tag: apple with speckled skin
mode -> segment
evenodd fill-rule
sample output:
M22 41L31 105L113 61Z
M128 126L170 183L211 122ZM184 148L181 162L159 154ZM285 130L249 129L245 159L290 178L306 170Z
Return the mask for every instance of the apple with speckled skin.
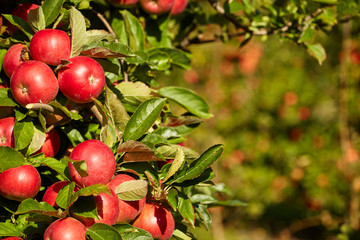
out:
M35 167L31 165L24 165L19 167L11 168L6 170L0 174L0 194L4 197L8 199L18 201L22 201L28 198L34 198L40 190L41 184L41 178L39 173Z

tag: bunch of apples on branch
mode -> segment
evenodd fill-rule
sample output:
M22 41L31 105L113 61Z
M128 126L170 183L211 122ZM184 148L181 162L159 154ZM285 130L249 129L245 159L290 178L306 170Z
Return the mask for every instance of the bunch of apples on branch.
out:
M243 204L237 200L221 201L215 196L229 191L224 186L219 187L212 182L215 176L211 167L223 152L223 146L217 143L201 153L186 146L186 137L206 119L213 117L205 100L190 89L172 86L161 87L156 81L156 75L161 72L169 72L175 68L190 69L190 53L173 46L169 42L157 43L146 30L153 21L175 21L185 11L188 4L187 0L129 1L46 0L14 2L5 7L9 11L2 13L0 48L0 67L1 73L0 106L0 237L7 239L109 239L187 239L195 238L191 230L198 227L210 228L211 218L208 208L214 206L235 206Z

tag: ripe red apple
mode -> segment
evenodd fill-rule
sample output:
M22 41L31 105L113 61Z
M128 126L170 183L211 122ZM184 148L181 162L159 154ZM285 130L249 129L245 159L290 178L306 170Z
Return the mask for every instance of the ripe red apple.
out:
M127 8L133 7L140 1L138 0L109 0L110 3L114 6L118 7Z
M11 13L13 15L21 18L26 21L28 21L28 15L31 9L35 9L39 7L39 5L31 3L23 3L25 4L21 4L15 7ZM14 25L10 24L9 23L8 29L10 34L14 34L12 33L17 29Z
M85 160L87 168L87 172L88 176L82 177L80 175L72 164L69 161L69 172L72 179L74 181L80 186L89 186L95 184L101 183L106 184L110 181L115 172L116 168L116 163L115 158L112 151L106 144L101 141L97 140L86 140L76 146L73 150L70 155L70 159L78 161Z
M158 14L163 14L170 11L174 3L174 0L140 0L141 7L142 7L144 11L149 12L147 13L155 14L160 15Z
M82 103L91 102L92 98L97 98L100 94L106 85L104 71L101 65L95 60L89 57L83 56L77 56L72 58L68 59L71 63L59 69L58 74L58 79L61 92L69 99L73 101L78 103Z
M26 52L28 49L26 45L24 44L20 44L20 43L11 46L6 53L3 60L3 68L6 74L10 79L16 67L25 61L24 57Z
M0 146L6 146L14 148L15 143L14 136L14 130L15 118L13 117L9 117L1 119L0 120Z
M44 143L42 146L36 153L44 153L45 157L52 157L56 155L60 148L61 142L58 132L54 129L47 133L46 134L46 138Z
M173 217L170 211L166 209L163 205L161 205L154 203L146 203L144 208L139 216L132 225L137 228L143 229L147 231L152 235L154 239L158 239L163 240L170 239L172 235L175 228L175 222Z
M68 218L59 219L51 223L45 231L44 234L44 240L86 240L86 229L84 225L79 221L71 217L66 217Z
M119 199L119 214L116 223L128 223L135 219L140 213L143 209L145 205L146 201L146 197L143 198L143 199L135 201L126 201ZM125 182L136 179L134 178L129 175L125 174L118 174L107 184L110 188L111 189L115 192L117 187L122 183Z
M57 182L48 187L43 196L42 201L49 203L52 206L57 207L56 200L58 194L60 190L68 184L69 184L69 181L61 181Z
M65 60L69 58L71 53L71 47L70 38L66 32L61 30L55 29L44 29L35 33L32 39L31 39L29 48L31 56L34 60L41 61L47 64L55 66L60 64L61 60Z
M83 223L86 228L92 227L91 226L95 223L104 223L110 225L111 225L115 224L119 213L119 205L118 200L119 200L117 196L113 190L111 190L111 195L110 195L106 193L102 193L94 197L95 198L96 206L98 214L98 219L91 218L79 216L72 212L72 216L76 218Z
M185 9L188 3L188 0L175 0L173 5L170 11L170 15L174 15L173 16L181 14Z
M2 240L24 240L22 238L18 237L5 237L7 238L2 238Z
M18 103L24 106L30 103L48 103L53 100L54 100L58 92L59 87L57 79L54 73L50 67L44 63L39 61L31 60L23 63L18 66L13 73L10 82L10 88L12 92L13 96Z
M4 197L8 199L17 201L21 201L28 198L32 198L36 196L40 189L41 185L41 179L40 175L35 167L31 165L24 165L19 167L13 168L6 170L0 174L0 194Z

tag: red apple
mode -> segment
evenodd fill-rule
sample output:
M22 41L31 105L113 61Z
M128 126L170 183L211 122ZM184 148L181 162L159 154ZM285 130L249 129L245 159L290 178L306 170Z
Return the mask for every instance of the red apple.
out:
M13 96L18 103L24 106L30 103L48 103L53 100L54 100L58 92L59 87L57 79L54 73L50 67L44 63L37 61L31 60L23 63L18 66L15 70L11 78L10 83L10 88L12 92Z
M36 153L44 153L45 157L52 157L56 155L60 148L61 142L59 135L55 129L54 129L47 133L46 134L46 138L44 143L42 146Z
M155 203L146 203L144 208L139 216L132 225L137 228L140 228L147 231L152 235L154 239L158 239L163 240L170 239L172 235L175 228L175 222L173 217L170 211L163 206Z
M91 226L95 223L104 223L110 225L111 225L115 224L119 213L119 207L118 198L114 191L111 190L111 195L110 195L106 193L102 193L96 196L95 197L96 206L98 214L98 219L91 218L79 216L72 212L72 216L76 218L82 222L86 228L92 227Z
M44 240L86 240L86 229L84 225L79 221L71 217L66 217L68 218L59 219L51 223L45 231L44 234Z
M20 43L11 46L6 53L3 60L3 68L6 74L10 79L16 67L25 61L24 57L26 52L27 50L28 52L27 46L24 44L20 44Z
M70 159L77 161L85 160L87 169L87 176L81 177L73 165L69 161L69 172L73 181L74 181L80 186L88 186L99 183L106 184L110 181L115 172L116 168L116 163L115 158L111 149L104 143L98 140L86 140L76 146L73 150L70 155Z
M41 178L36 168L31 165L24 165L19 167L13 168L6 170L0 174L0 194L4 197L8 199L17 201L21 201L28 198L32 198L36 196L40 189L41 185Z
M26 21L28 21L28 15L31 9L35 9L39 7L39 5L31 3L23 3L25 4L21 4L15 7L11 13L13 15L21 18ZM11 34L17 29L14 25L10 24L9 23L8 29L10 34Z
M116 224L117 223L128 223L135 219L140 213L143 209L145 205L146 200L145 196L143 199L135 201L126 201L119 199L119 213ZM115 192L117 187L122 183L125 182L132 180L136 180L136 179L126 174L118 174L107 184L110 188L111 189Z
M92 98L97 98L100 94L106 85L104 71L101 65L95 60L89 57L83 56L77 56L72 58L68 59L71 63L59 69L58 74L58 78L59 82L60 90L67 98L75 102L80 103L84 103L93 101Z
M15 118L13 117L9 117L1 119L0 120L0 146L6 146L14 148L15 143L14 136L14 130Z
M144 11L149 12L147 13L155 14L160 15L158 14L163 14L170 11L174 3L174 0L140 0L141 7L142 7Z
M140 1L138 0L109 0L109 1L113 6L127 8L133 7Z
M60 64L61 60L65 60L69 58L71 53L71 43L70 38L66 32L61 30L55 29L44 29L35 33L33 37L30 42L29 50L30 50L31 57L35 60L41 61L47 64L55 66Z
M61 181L57 182L48 187L43 196L42 201L49 203L52 206L57 207L56 200L57 197L60 190L68 184L69 184L69 181Z
M175 0L173 5L170 11L170 15L178 15L182 13L185 9L188 3L188 0Z

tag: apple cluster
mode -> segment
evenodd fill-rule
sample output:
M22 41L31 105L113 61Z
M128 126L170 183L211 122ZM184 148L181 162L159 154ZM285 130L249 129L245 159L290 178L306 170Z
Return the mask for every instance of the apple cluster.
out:
M177 15L181 13L185 10L188 3L188 0L155 0L157 1L151 0L109 0L110 3L115 6L118 7L128 8L136 6L139 3L143 10L150 14L154 14L159 15L163 14L168 13L173 16Z
M10 79L10 87L13 97L21 106L25 107L29 104L40 103L46 104L56 99L59 90L70 100L76 103L87 103L98 97L106 85L104 72L100 64L92 58L85 56L79 56L71 57L71 42L67 33L57 29L45 29L36 32L30 42L29 48L24 44L18 43L9 48L4 58L3 67L6 74ZM85 239L87 229L96 223L102 223L110 225L121 223L132 223L134 227L141 228L149 232L157 239L169 239L174 231L175 223L171 212L163 205L152 202L147 203L145 198L135 201L124 201L117 196L116 191L119 185L136 178L124 173L116 174L116 162L112 151L106 144L99 140L87 140L75 146L69 157L71 161L68 165L71 180L76 183L75 191L96 184L103 184L109 187L110 194L104 192L95 196L98 218L85 217L73 212L68 216L59 219L51 223L44 233L44 239ZM0 175L0 194L7 199L21 202L26 199L36 197L40 191L41 183L41 177L37 169L29 164L5 170ZM15 117L0 118L0 146L15 148L14 133ZM61 144L59 134L53 129L46 134L46 139L42 147L35 154L44 153L45 157L54 157L58 152ZM57 208L56 200L59 191L71 182L65 181L59 181L47 188L41 200ZM86 161L86 176L80 173L74 165L75 161Z
M3 66L5 72L10 79L10 88L14 98L20 105L25 106L32 103L42 103L47 104L55 99L59 90L69 99L78 103L84 103L92 101L92 98L97 98L105 87L105 78L104 71L100 64L95 60L86 56L79 56L71 57L71 42L70 38L66 32L58 29L45 29L36 32L30 42L29 48L24 44L19 43L11 46L4 57ZM57 76L52 68L56 66Z

